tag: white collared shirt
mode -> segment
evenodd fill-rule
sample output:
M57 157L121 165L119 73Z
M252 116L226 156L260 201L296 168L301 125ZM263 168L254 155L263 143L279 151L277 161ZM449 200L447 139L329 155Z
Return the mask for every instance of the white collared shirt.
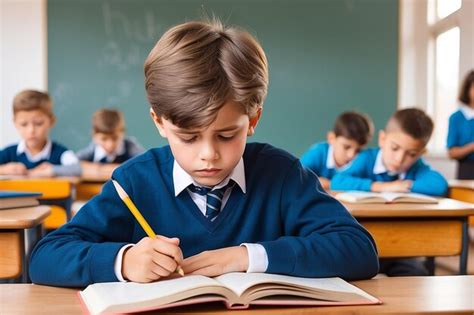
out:
M326 168L329 169L336 169L338 172L346 169L351 165L352 161L338 168L335 161L334 154L334 150L332 145L329 145L328 150L327 158L326 163Z
M107 162L110 163L116 159L116 157L120 155L125 153L125 142L126 141L122 140L117 147L114 153L112 154L107 154L107 153L103 147L97 144L95 144L94 149L94 157L93 162L100 162L105 156Z
M474 109L472 107L462 104L464 105L460 106L460 109L467 121L468 120L474 119Z
M52 146L52 142L49 138L42 150L38 154L32 155L28 149L24 140L22 140L18 143L17 150L17 155L24 153L29 161L33 163L43 160L49 160L51 154ZM80 163L73 151L67 150L60 156L61 165L72 165Z
M177 196L186 189L201 212L205 215L206 209L206 197L190 191L187 187L191 184L199 186L194 180L175 160L173 167L173 179L175 196ZM268 267L268 256L265 249L262 245L253 243L242 243L241 246L247 247L249 263L247 272L265 272ZM243 161L242 157L234 169L222 182L215 186L215 188L221 188L228 184L230 179L234 180L243 192L246 193L246 187L244 161ZM123 256L124 251L129 247L133 246L133 243L122 247L118 253L115 260L114 267L115 274L119 281L126 282L121 273ZM221 209L224 207L231 193L232 189L227 189L224 194Z
M379 150L374 164L373 171L374 174L378 174L387 173L392 176L398 175L398 178L403 180L406 176L406 172L402 173L397 173L389 172L383 162L382 157L382 150Z

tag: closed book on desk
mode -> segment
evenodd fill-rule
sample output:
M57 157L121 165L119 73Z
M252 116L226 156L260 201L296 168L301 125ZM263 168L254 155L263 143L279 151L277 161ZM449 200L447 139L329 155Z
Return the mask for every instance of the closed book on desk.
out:
M5 209L25 207L35 206L39 204L37 198L41 197L41 193L32 192L16 191L10 191L0 190L0 209Z
M433 197L425 195L413 193L406 193L386 192L378 193L374 192L354 191L349 191L336 194L335 198L343 202L354 203L419 203L434 204L439 203L437 199Z
M111 313L128 313L139 312L185 305L217 301L223 301L229 309L247 308L250 304L261 305L344 305L367 304L381 304L379 300L356 287L339 278L303 278L280 275L260 273L229 273L215 278L196 275L144 284L128 282L119 282L99 283L90 285L84 290L79 292L79 296L85 309L92 314Z

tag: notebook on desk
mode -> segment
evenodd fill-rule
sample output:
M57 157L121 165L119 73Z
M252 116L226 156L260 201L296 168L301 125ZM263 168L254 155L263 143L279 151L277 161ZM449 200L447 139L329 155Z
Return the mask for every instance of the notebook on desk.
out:
M39 205L37 198L41 197L42 193L32 192L16 191L12 191L0 190L0 210L6 209L26 207L34 206Z
M335 198L342 202L355 203L419 203L434 204L439 203L437 199L431 196L414 193L408 193L386 192L379 193L375 192L355 191L348 191L346 192L341 192L336 194Z
M213 278L197 275L192 275L169 280L163 280L152 283L112 282L106 283L98 283L90 285L84 290L79 292L79 297L84 308L91 314L110 313L129 313L146 311L207 302L222 301L230 309L247 308L251 305L300 305L317 306L369 304L380 304L381 301L358 288L339 278L304 278L262 273L245 273L235 272Z

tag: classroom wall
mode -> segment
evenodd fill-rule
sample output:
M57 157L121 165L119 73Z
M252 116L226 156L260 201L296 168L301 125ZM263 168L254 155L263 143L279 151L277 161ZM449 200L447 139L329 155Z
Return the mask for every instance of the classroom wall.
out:
M11 106L14 95L19 91L26 88L31 88L43 90L47 90L46 63L46 0L24 0L20 1L8 0L0 0L0 104L0 147L18 141L19 137L12 122L12 113Z
M373 117L377 129L381 128L388 117L397 107L398 0L328 0L260 1L240 0L218 1L95 1L90 0L74 1L49 0L47 8L48 16L48 80L49 90L55 100L58 123L52 134L54 138L76 150L85 146L90 139L90 115L100 106L118 107L125 112L128 131L147 147L165 144L154 129L150 119L143 84L143 63L149 51L163 32L171 25L213 14L228 24L237 24L247 29L259 39L268 55L270 74L270 85L263 116L253 140L270 142L299 156L315 141L323 140L335 117L342 111L354 109L366 112Z

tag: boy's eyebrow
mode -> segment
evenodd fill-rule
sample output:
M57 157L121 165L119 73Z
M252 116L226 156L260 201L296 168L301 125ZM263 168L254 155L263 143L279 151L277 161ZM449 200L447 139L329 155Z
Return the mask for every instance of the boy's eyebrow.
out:
M238 125L233 125L229 126L218 129L213 130L213 131L218 132L233 131L240 128L240 126ZM201 131L197 130L178 129L174 130L175 133L184 134L197 134Z

